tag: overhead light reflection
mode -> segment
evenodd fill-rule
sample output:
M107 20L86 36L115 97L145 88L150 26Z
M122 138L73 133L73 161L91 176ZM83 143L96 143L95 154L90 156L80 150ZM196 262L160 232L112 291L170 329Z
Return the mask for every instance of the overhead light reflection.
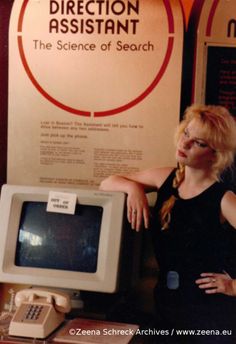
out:
M22 230L20 230L19 236L19 240L21 243L26 242L28 242L29 245L34 246L42 246L43 241L42 237L39 236L30 232Z

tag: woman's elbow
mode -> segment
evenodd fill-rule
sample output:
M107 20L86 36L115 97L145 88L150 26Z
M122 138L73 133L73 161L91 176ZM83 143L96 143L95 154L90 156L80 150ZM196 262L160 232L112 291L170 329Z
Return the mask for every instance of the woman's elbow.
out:
M113 190L114 184L114 182L115 176L110 176L101 181L100 185L99 186L99 190L105 191L109 191Z
M106 179L105 179L103 180L102 180L99 186L99 190L105 191L106 189Z

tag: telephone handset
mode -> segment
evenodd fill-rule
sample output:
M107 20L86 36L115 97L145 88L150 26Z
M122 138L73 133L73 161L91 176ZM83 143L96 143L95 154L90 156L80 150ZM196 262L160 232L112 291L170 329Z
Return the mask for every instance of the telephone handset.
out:
M11 321L9 328L9 335L37 338L45 338L53 332L64 320L64 313L70 312L71 306L69 297L66 293L49 291L45 289L35 289L24 289L17 292L15 298L15 304L17 309Z

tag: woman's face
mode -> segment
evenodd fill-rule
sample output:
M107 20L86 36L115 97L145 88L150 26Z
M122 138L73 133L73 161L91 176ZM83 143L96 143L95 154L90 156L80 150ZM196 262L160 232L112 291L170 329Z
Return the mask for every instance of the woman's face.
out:
M211 148L206 140L205 141L201 123L196 119L192 119L182 133L180 135L179 139L177 143L176 156L177 161L182 164L190 167L204 169L209 169L212 165L215 160L215 151Z

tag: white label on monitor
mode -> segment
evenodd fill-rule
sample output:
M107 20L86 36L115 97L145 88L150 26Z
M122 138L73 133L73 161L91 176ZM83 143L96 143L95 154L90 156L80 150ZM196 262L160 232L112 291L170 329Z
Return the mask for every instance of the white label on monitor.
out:
M77 195L72 193L66 193L60 192L50 191L48 200L47 209L48 212L52 212L70 214L74 214L76 205Z

